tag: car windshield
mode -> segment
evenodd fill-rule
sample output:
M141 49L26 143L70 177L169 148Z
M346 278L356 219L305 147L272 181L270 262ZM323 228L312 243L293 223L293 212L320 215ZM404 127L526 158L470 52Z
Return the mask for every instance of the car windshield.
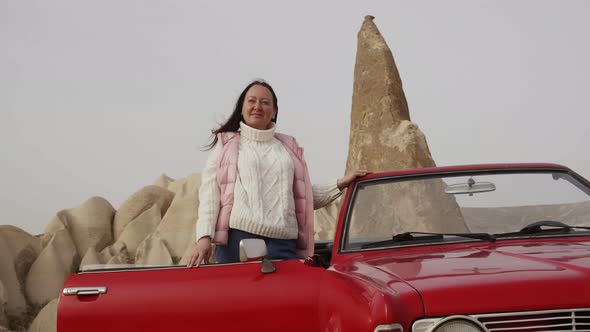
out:
M493 240L523 236L531 236L531 232L522 232L523 228L536 222L543 222L543 228L560 223L571 226L590 226L590 189L566 173L560 172L532 172L492 173L484 172L405 177L365 181L358 183L353 194L346 224L343 245L343 250L351 250L422 244L433 242L444 243L451 241L489 241L487 234L495 235ZM590 234L588 229L567 229L568 234ZM474 235L470 233L487 233L479 239L460 235Z

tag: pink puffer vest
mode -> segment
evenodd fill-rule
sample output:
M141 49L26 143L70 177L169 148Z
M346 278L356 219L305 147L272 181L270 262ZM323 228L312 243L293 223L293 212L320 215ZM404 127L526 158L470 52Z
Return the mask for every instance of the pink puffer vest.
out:
M294 181L293 188L295 203L296 217L298 225L297 253L300 258L305 258L313 255L314 247L313 197L312 187L306 163L303 156L303 149L299 147L294 138L283 134L275 133L275 137L279 140L291 155L294 165ZM215 231L213 242L217 244L227 245L230 216L234 200L234 188L238 173L238 156L240 136L239 132L226 132L218 135L218 143L222 144L222 150L218 159L216 179L220 190L220 209Z

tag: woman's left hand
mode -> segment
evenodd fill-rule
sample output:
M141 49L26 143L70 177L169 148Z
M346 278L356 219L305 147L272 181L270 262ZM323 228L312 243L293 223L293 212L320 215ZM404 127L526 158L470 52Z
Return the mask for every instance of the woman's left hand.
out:
M354 181L357 177L361 177L371 173L365 170L353 170L347 174L342 178L338 179L337 184L339 190L343 190L343 189L348 187L350 183Z

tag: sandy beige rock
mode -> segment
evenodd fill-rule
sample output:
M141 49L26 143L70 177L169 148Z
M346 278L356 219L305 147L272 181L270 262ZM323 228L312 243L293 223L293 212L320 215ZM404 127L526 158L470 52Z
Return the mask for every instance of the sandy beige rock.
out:
M415 124L410 121L410 115L398 70L390 50L374 23L372 16L367 16L358 34L358 43L354 79L354 84L349 151L347 163L347 171L354 169L366 169L374 172L429 167L435 166L424 135ZM386 236L402 231L433 231L460 232L468 230L454 197L444 194L444 182L416 183L379 189L364 195L362 200L358 200L355 214L361 216L364 222L358 223L351 227L351 235L364 237L382 233ZM442 210L446 211L444 216L432 215L432 211Z
M165 214L174 196L174 193L164 188L155 185L151 185L143 188L131 195L121 206L116 213L113 224L114 240L118 240L124 229L128 224L148 209L155 205L159 208L161 217Z
M14 315L21 315L26 309L26 300L20 286L14 267L14 259L9 251L8 247L4 240L0 237L0 281L8 286L7 293L3 295L3 300L8 303L2 305L2 308ZM8 305L12 306L9 309Z
M127 264L131 262L131 259L125 243L121 242L117 242L111 246L107 247L100 252L98 257L100 262L103 264L113 262L112 264Z
M377 186L367 186L358 194L355 200L355 207L351 216L350 234L352 238L363 238L367 239L374 238L384 239L394 234L402 233L407 231L456 233L467 232L468 230L454 196L444 194L445 184L436 178L435 180L403 182Z
M161 174L154 182L153 185L154 185L167 189L169 189L170 182L171 183L175 181L175 180L165 174Z
M0 279L0 327L4 326L8 326L8 320L6 314L6 306L7 302L6 291L3 284Z
M174 262L178 262L181 258L189 245L196 241L195 236L195 230L198 206L198 199L196 194L192 195L182 196L176 196L166 214L156 229L154 234L165 242L168 249Z
M118 256L114 256L105 264L113 266L114 265L127 264L127 260Z
M81 256L85 254L89 247L94 246L98 251L102 249L113 242L112 229L112 223L115 211L111 204L103 198L99 197L92 197L76 208L63 210L57 213L47 226L43 238L43 242L47 243L57 231L66 228L70 234L76 247L77 253Z
M190 175L190 176L176 180L170 183L168 189L178 195L182 196L191 195L198 192L201 184L201 177L200 173L194 173Z
M139 244L149 235L154 231L161 220L161 211L157 204L154 205L127 224L116 243L124 243L130 256L131 257L135 257L136 251Z
M354 80L349 151L346 169L367 169L373 172L391 170L434 166L425 138L416 125L411 123L407 102L402 87L402 83L391 52L373 21L373 17L367 16L358 34L358 41Z
M41 252L41 242L39 237L35 237L24 231L16 227L3 224L0 228L0 281L3 283L5 292L4 297L7 302L5 307L7 314L14 316L20 316L26 310L26 300L24 291L25 287L26 277L31 267Z
M43 248L45 248L49 242L53 237L53 236L57 231L67 229L67 223L65 222L67 219L66 210L62 210L57 212L55 216L50 220L45 229L41 237L41 243Z
M169 251L165 243L162 239L157 236L148 236L139 246L136 253L135 262L136 265L169 265L173 264L173 261Z
M54 234L52 238L31 267L27 276L26 283L26 292L27 298L31 304L39 305L44 304L57 297L65 280L69 275L77 270L80 262L74 242L67 230L59 230Z
M57 319L58 299L55 299L46 304L36 317L27 331L30 332L55 332L57 327Z
M175 196L168 210L154 233L159 238L163 240L171 255L174 263L178 263L181 259L189 246L195 242L195 228L197 220L198 204L199 204L198 193L201 181L200 174L195 173L188 177L170 183L169 189L175 191Z
M194 173L186 177L175 180L172 178L164 174L159 177L155 180L154 185L161 186L159 187L165 188L171 191L177 195L183 196L191 193L198 192L199 188L201 184L201 177L200 173Z
M83 270L85 266L92 265L102 264L99 257L99 253L96 251L94 247L90 247L87 251L85 255L83 257L80 264L79 270Z
M336 200L323 208L314 211L314 230L315 234L314 238L317 240L333 240L335 233L341 205L342 196Z
M95 251L93 248L89 248L80 265L79 271L83 271L99 269L131 267L135 265L129 263L132 261L124 242L119 242L103 249L100 253Z

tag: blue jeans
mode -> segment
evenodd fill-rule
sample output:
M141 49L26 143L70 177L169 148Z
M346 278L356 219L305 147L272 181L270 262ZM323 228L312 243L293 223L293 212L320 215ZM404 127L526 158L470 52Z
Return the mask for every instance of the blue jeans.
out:
M239 262L239 244L242 239L261 239L265 241L267 248L267 254L266 258L271 259L293 259L297 258L296 249L296 240L275 239L262 236L239 230L229 228L228 241L227 245L217 245L215 250L216 262L220 264L227 263L234 263Z

